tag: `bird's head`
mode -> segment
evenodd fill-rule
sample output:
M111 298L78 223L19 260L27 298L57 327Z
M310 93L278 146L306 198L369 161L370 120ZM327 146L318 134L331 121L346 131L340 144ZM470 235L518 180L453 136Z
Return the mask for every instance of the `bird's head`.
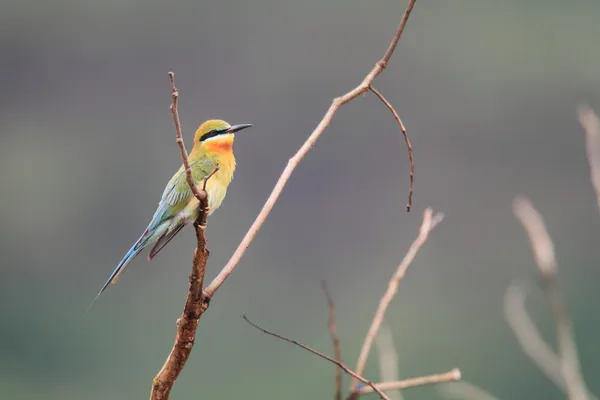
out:
M221 120L209 120L202 123L195 133L194 142L194 149L200 149L211 152L227 152L232 150L235 133L241 130L253 126L249 124L230 125L228 122Z

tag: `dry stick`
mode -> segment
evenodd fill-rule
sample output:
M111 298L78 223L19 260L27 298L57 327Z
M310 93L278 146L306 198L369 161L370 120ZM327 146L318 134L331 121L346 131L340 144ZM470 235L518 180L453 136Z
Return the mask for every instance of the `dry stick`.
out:
M510 327L513 331L522 350L553 383L562 390L566 392L565 383L562 374L560 364L560 360L551 347L542 337L526 309L525 303L527 292L523 284L514 281L508 288L505 293L504 306L505 317Z
M372 390L378 394L381 399L388 400L392 400L375 386L373 382L367 380L353 371L348 368L342 362L328 356L301 343L278 334L267 330L257 325L251 321L243 314L243 318L250 324L262 332L285 341L296 345L322 358L327 360L336 365L348 374L372 388Z
M194 224L197 241L197 245L193 260L192 272L189 277L189 288L184 309L181 316L177 321L177 331L174 345L163 366L154 379L150 396L150 400L167 400L174 383L184 366L194 345L196 331L200 317L208 307L209 303L202 293L206 264L209 254L206 245L205 229L208 212L208 200L206 190L206 183L218 170L218 166L204 179L202 191L198 190L193 180L189 163L182 137L177 107L178 92L174 85L174 75L171 71L169 75L172 86L172 100L171 109L176 131L177 140L186 172L187 183L200 202L200 213Z
M364 370L369 353L378 331L383 321L385 313L391 301L397 292L398 286L401 280L404 276L408 267L412 262L421 246L426 242L429 234L443 218L443 214L439 213L434 216L431 208L427 208L424 213L423 221L418 236L412 244L407 253L389 282L387 290L381 299L379 305L364 341L357 364L356 370L358 374L362 374ZM356 391L357 380L353 380L351 390Z
M410 180L408 202L406 206L407 212L411 210L412 202L413 189L414 179L414 161L412 147L405 127L400 117L394 108L388 100L376 89L371 85L369 85L369 89L383 102L393 115L397 122L404 137L405 142L407 147L408 155L410 163Z
M369 86L378 75L386 68L400 38L416 0L410 0L399 24L396 32L384 56L375 65L358 86L340 97L335 98L323 118L306 141L289 161L260 212L226 265L208 286L205 291L205 295L210 299L235 269L241 258L270 213L295 168L311 149L317 140L329 125L334 115L340 107L369 90Z
M406 379L397 381L376 383L375 387L382 391L397 390L407 389L408 388L430 384L452 382L457 381L461 379L461 374L460 369L456 368L444 373ZM357 393L364 394L373 392L373 388L369 386L359 388Z
M190 164L189 163L188 155L183 138L180 121L178 113L178 101L179 93L175 85L173 71L168 73L172 89L172 103L170 107L176 131L176 141L179 147L188 185L189 185L192 192L201 203L203 198L206 200L206 194L203 195L194 183Z
M600 210L600 121L594 111L588 105L581 105L577 110L580 123L584 129L586 138L586 149L590 170L590 179L595 190L597 199L597 204Z
M570 400L589 400L589 392L585 384L580 368L572 326L565 307L565 302L556 280L556 261L554 251L554 247L541 216L526 197L517 197L512 205L515 216L519 219L526 231L538 265L542 282L542 286L550 304L555 322L556 335L562 375L565 382L566 392Z
M341 350L340 341L337 332L335 321L335 306L332 298L328 290L327 282L324 279L322 282L322 288L328 303L329 312L329 316L328 325L333 344L334 351L334 355L336 360L342 362L341 354ZM336 368L335 385L335 400L342 400L342 371L340 368Z

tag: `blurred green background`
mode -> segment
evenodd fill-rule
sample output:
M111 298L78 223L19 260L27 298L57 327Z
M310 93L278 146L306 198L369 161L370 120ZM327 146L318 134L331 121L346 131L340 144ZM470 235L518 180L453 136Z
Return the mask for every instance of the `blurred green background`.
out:
M341 109L320 141L295 172L264 227L202 319L194 352L173 391L173 399L285 399L332 398L334 367L305 352L257 332L240 318L244 313L259 324L331 353L326 306L319 284L325 278L335 299L344 360L353 366L374 311L389 278L415 236L427 205L447 215L411 266L385 319L394 335L402 378L461 368L464 377L505 399L560 399L564 397L521 352L502 314L505 287L514 279L535 280L536 272L525 234L510 210L513 196L526 193L542 213L556 244L561 278L575 325L584 372L590 388L600 394L600 327L598 278L600 219L589 180L583 134L576 118L575 106L584 101L600 112L599 1L418 1L389 67L374 83L397 108L412 138L416 164L414 211L405 213L409 166L404 144L389 111L372 95L361 97ZM333 98L355 86L384 52L402 14L406 1L157 1L10 0L0 5L0 252L0 399L146 399L154 376L172 346L175 325L184 301L195 239L189 227L150 264L141 256L83 319L79 318L111 271L148 223L166 183L180 164L170 113L169 69L175 71L181 95L180 112L188 147L197 124L211 117L255 126L236 137L238 169L222 208L209 219L209 279L221 269L255 217L287 161L320 120ZM527 306L546 336L553 339L552 320L540 291L534 291ZM406 390L405 399L438 399L433 387ZM375 352L365 374L374 381L380 375Z

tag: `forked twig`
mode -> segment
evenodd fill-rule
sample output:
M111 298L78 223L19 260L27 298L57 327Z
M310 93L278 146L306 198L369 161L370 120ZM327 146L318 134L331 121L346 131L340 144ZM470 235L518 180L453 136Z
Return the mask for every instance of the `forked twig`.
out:
M251 321L243 314L243 318L250 324L257 329L264 333L285 341L291 343L308 351L336 365L348 374L356 379L372 388L374 392L375 392L379 395L381 399L390 400L388 396L386 395L373 384L373 382L367 380L353 371L346 367L344 363L326 355L318 351L313 349L308 346L301 343L278 334L267 330L257 325Z
M199 190L194 182L181 130L177 107L179 94L174 82L174 73L169 73L172 89L172 99L171 110L175 126L177 142L179 146L188 185L196 198L200 201L201 212L199 219L195 224L198 245L195 253L193 270L190 276L190 288L184 312L177 325L177 335L174 347L165 364L154 380L151 396L151 400L167 399L173 384L188 357L194 342L197 325L200 317L207 308L212 297L234 270L248 247L266 220L295 168L311 149L317 140L329 125L334 115L340 107L369 90L371 83L387 66L405 27L416 0L410 0L395 33L384 55L374 66L359 85L345 94L334 99L331 105L315 129L293 157L289 161L260 212L226 265L202 293L202 289L206 262L209 253L205 246L206 242L203 226L205 225L208 208L206 191ZM340 363L340 367L350 374L352 372ZM382 398L388 399L383 393L379 392Z
M539 269L542 282L542 286L550 304L554 318L561 372L565 383L566 392L570 400L589 400L589 392L583 379L581 371L571 322L566 310L565 301L556 280L556 263L553 245L542 218L527 197L517 197L513 204L513 211L527 232Z
M295 168L311 149L330 123L334 115L340 107L367 91L375 78L385 69L395 49L405 27L416 0L409 0L395 34L384 55L375 65L359 85L342 96L335 98L320 122L297 152L289 161L279 178L271 193L251 226L226 265L207 287L204 295L210 299L235 269L241 258L266 220Z
M400 117L391 103L383 96L384 95L371 85L369 85L369 89L383 102L390 111L394 117L397 122L404 137L407 148L410 165L410 179L408 201L406 206L406 210L411 211L413 191L414 177L414 161L412 147L405 127Z
M565 390L565 385L560 366L560 359L542 337L534 323L526 310L525 303L527 293L524 286L516 282L512 282L506 291L504 299L504 311L506 320L516 337L519 344L523 351L551 381L553 381L559 389Z
M217 164L214 169L203 181L202 190L199 191L193 180L186 150L183 141L177 107L178 103L178 92L174 84L174 73L168 72L172 87L172 98L171 111L175 126L177 142L181 151L181 155L186 174L187 182L195 196L198 198L200 211L198 218L194 224L196 235L197 245L193 259L192 271L189 277L189 288L183 312L177 323L176 335L173 347L164 364L153 381L150 397L151 400L167 400L174 383L188 359L194 344L196 332L201 315L205 312L209 304L208 299L203 296L202 289L209 252L206 248L205 228L208 214L208 197L205 189L207 182L220 168Z
M203 185L202 190L205 191L206 191L206 187L208 180L216 174L220 169L220 167L218 163L217 162L212 172L203 179Z

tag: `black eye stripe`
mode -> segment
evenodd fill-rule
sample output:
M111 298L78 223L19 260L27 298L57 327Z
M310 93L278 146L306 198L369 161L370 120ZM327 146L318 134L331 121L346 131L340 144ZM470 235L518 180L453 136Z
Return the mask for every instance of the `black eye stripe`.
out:
M227 129L222 129L220 130L214 129L201 136L200 140L201 142L210 138L217 136L221 134L227 133Z

